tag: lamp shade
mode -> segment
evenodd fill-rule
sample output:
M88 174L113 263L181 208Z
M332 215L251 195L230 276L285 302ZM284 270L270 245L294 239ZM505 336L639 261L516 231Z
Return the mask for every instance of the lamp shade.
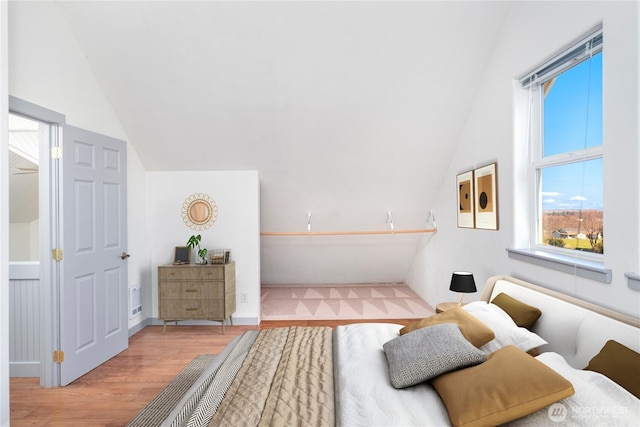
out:
M459 271L457 272L453 272L450 286L450 290L455 292L466 293L472 293L477 291L474 279L472 273L468 272L463 272Z

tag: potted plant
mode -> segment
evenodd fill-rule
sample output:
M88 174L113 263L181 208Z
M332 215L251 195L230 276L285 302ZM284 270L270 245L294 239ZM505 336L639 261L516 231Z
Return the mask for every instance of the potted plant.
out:
M201 235L192 235L189 239L187 243L187 246L192 249L198 248L197 254L200 259L201 260L199 264L207 264L206 256L208 252L209 251L205 248L201 248L200 245L201 239Z

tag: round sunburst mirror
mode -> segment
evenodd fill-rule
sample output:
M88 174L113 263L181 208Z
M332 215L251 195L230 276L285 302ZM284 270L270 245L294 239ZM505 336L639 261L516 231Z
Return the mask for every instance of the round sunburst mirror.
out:
M203 230L211 227L217 218L217 207L213 199L205 193L197 193L188 197L183 204L182 209L182 214L183 220L187 226L195 230Z

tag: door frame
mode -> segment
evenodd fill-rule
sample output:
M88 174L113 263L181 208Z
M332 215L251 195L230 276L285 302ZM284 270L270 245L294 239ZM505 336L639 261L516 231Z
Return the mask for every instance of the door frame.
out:
M51 249L60 246L60 205L59 161L52 159L52 148L62 144L62 130L67 118L62 114L9 95L9 113L25 116L32 119L49 124L48 131L44 138L40 137L39 194L39 233L40 253L39 251L41 294L41 323L40 386L45 387L55 387L60 385L60 364L53 362L53 352L60 348L60 317L59 308L60 286L60 267L59 262L53 260Z

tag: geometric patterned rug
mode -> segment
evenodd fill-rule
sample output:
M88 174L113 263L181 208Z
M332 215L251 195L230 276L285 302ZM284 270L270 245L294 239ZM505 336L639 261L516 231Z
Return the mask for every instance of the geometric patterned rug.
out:
M381 319L424 318L434 314L434 310L412 290L405 284L357 284L353 285L319 285L307 286L263 285L261 290L262 320L313 320L348 319Z

